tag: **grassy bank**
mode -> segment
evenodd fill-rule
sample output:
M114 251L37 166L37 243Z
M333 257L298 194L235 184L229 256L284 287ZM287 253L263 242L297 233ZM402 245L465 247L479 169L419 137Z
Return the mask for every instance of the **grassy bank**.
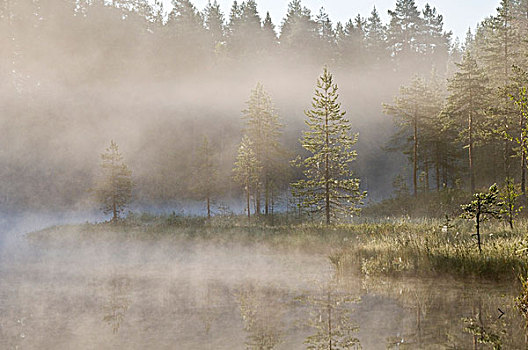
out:
M525 234L528 230L528 221L519 222L515 229L511 230L501 223L486 223L483 232L483 253L479 253L473 236L473 224L459 219L450 222L447 232L441 228L445 223L436 219L387 219L369 222L365 219L353 224L326 226L313 223L309 224L289 223L284 220L277 220L277 225L270 225L263 221L249 224L244 217L215 217L211 222L199 217L163 216L145 215L132 215L120 223L105 223L59 226L28 234L27 239L32 243L62 244L66 242L87 243L94 240L117 241L125 240L177 242L188 241L221 245L238 244L244 245L264 244L274 249L287 250L301 250L308 253L328 256L330 262L344 273L360 273L368 275L392 275L432 276L442 274L458 277L471 277L495 280L505 279L516 280L520 274L526 275L528 268L528 255L521 250L526 244Z

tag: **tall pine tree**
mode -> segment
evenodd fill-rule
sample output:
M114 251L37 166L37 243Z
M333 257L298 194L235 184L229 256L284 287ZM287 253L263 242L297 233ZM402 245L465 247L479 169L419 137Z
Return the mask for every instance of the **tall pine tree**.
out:
M461 63L456 65L459 69L449 81L448 86L449 97L448 97L447 112L453 123L458 126L461 138L464 142L468 152L469 183L471 192L475 193L475 175L474 156L476 137L480 135L486 121L486 113L489 103L489 89L487 86L488 80L483 71L479 66L469 51L466 52Z
M294 195L302 198L302 205L317 213L323 213L327 224L331 223L331 218L338 218L340 214L350 215L358 211L357 207L366 194L359 189L360 180L355 177L350 167L357 154L352 148L357 141L358 134L352 135L350 122L345 117L346 112L341 110L341 105L338 101L338 86L333 81L333 76L325 66L321 76L319 77L312 102L312 109L305 112L308 119L306 123L310 130L303 133L302 146L311 154L303 160L298 160L298 164L303 168L305 178L292 185Z

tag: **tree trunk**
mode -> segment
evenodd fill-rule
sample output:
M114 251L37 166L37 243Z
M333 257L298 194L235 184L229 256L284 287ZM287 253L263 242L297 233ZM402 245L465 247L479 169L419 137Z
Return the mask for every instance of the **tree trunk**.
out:
M468 121L469 142L468 151L469 170L470 184L470 189L472 194L475 193L475 181L473 165L473 118L472 111L470 111Z
M249 184L247 184L246 192L247 200L247 209L248 221L249 221L251 216L250 211L250 193Z
M113 198L112 208L113 210L113 216L112 221L117 221L117 205L115 195L114 193Z
M435 164L435 169L436 189L438 193L440 190L440 153L438 144L436 145Z
M413 122L413 130L414 128L413 137L413 187L414 197L417 197L417 174L418 166L417 162L418 144L418 137L417 116L417 112L415 111Z
M332 350L332 329L331 316L332 318L331 312L331 308L330 301L331 303L330 291L328 291L328 328L329 346L329 350Z
M326 220L326 224L329 225L330 223L330 188L329 157L329 144L328 113L327 107L326 106L325 121L325 204Z
M425 170L425 187L424 192L428 192L429 190L429 164L426 158L424 162Z
M269 212L269 199L270 195L269 190L269 181L266 175L265 184L265 215L268 216Z
M259 185L258 183L255 189L255 215L259 215L260 213L260 194Z
M478 245L479 253L482 253L481 243L480 228L480 204L477 209L478 210L476 214L476 231L477 241Z
M210 197L208 193L207 198L207 218L210 219L211 217L210 202Z
M523 196L526 196L526 152L525 154L526 143L524 130L525 126L525 122L523 113L521 111L519 121L521 133L520 131L521 160L521 189Z

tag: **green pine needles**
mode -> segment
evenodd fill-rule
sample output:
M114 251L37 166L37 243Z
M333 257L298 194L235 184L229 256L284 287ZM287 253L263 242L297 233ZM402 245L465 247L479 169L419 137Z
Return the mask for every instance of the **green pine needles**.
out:
M305 112L309 130L304 132L301 140L302 146L311 154L306 159L293 161L303 169L305 178L293 184L293 195L299 197L302 206L315 213L324 214L327 224L331 224L331 218L340 218L346 216L350 216L359 211L358 206L367 193L360 190L360 180L356 178L350 168L351 163L356 159L357 153L352 148L357 141L359 134L351 134L351 128L350 121L345 118L346 111L341 111L341 105L338 101L338 86L333 81L333 76L325 66L322 74L318 79L315 94L312 100L312 109Z
M98 201L104 214L112 214L112 221L117 221L120 215L131 201L133 184L131 177L132 173L124 162L123 157L119 151L117 143L111 141L110 146L106 149L105 153L101 154L101 176L98 182L95 193Z

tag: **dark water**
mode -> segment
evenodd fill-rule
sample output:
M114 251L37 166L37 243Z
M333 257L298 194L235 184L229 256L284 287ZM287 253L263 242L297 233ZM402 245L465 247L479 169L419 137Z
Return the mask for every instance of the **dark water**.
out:
M22 239L3 248L0 272L0 349L305 349L312 345L319 349L328 349L331 341L333 349L347 348L380 349L492 349L491 344L478 344L478 340L499 343L503 349L525 349L524 324L513 305L517 290L515 285L455 281L443 278L427 279L381 279L349 276L337 273L326 256L288 251L274 251L262 246L245 246L234 244L215 246L209 244L156 242L67 244L59 246L29 244Z

